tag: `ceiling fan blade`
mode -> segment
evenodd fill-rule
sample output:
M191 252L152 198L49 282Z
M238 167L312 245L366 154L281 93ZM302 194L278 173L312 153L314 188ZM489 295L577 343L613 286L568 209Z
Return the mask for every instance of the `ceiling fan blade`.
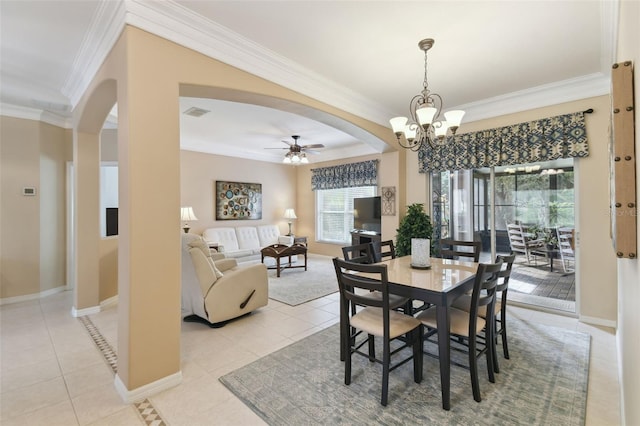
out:
M310 154L316 155L321 153L318 151L307 149L303 149L303 152Z
M287 141L282 140L281 142L282 142L288 145L289 146L293 146L294 144Z
M286 150L290 148L286 148L282 147L284 148L274 147L266 147L262 149L271 149Z
M322 144L309 144L311 145L306 145L301 148L310 148L312 149L317 148L322 148L326 147Z

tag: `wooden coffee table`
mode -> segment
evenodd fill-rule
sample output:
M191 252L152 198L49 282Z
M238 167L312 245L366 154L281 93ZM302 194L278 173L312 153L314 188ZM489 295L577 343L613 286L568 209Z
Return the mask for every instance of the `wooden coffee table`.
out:
M268 267L268 269L277 269L277 277L280 277L281 270L288 268L300 268L304 267L307 272L307 247L303 244L297 243L290 246L279 244L274 244L266 247L261 250L261 262L264 263L264 257L272 257L276 259L276 267ZM295 255L304 255L304 265L300 265L294 266L291 257ZM289 262L281 263L281 259L287 257Z

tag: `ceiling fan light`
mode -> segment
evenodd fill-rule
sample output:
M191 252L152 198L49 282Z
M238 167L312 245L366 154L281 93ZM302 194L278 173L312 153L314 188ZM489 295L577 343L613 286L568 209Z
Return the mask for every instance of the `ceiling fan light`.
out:
M305 153L303 153L301 154L301 158L300 162L304 164L305 164L309 163L308 159Z
M283 160L283 163L289 164L291 163L291 159L289 155L286 155Z
M292 155L291 162L294 163L299 163L301 160L299 155L295 153Z

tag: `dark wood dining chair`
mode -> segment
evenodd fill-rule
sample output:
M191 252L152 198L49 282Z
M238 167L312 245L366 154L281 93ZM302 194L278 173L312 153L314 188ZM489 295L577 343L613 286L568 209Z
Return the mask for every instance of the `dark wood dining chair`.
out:
M508 255L497 255L496 262L502 261L502 268L498 274L498 281L496 287L496 300L494 308L494 331L495 341L492 347L494 351L494 371L499 374L499 364L497 356L496 344L499 335L501 337L503 350L503 355L505 359L509 359L509 354L507 338L507 330L506 315L508 288L512 267L516 257L515 252ZM454 301L452 307L470 312L471 295L465 294ZM478 311L479 316L486 319L486 307L481 307Z
M357 263L371 264L376 262L375 251L374 246L372 242L368 242L355 245L342 247L343 256L345 260L352 262Z
M467 260L478 263L481 251L481 241L465 241L448 238L440 239L440 253L442 258L447 259L457 259L464 258Z
M465 350L468 354L468 365L461 365L470 369L473 396L475 401L480 402L481 398L478 376L477 359L484 354L486 358L488 376L491 383L495 382L493 357L495 352L494 329L494 320L495 298L498 276L502 266L502 261L491 264L481 263L477 269L472 292L469 312L452 307L449 309L450 321L450 332L452 343L452 349ZM435 307L431 307L417 315L425 328L424 339L430 341L431 336L437 333L437 316ZM483 306L488 314L486 319L479 316L478 312ZM424 351L428 355L437 356L437 355Z
M367 357L370 361L382 364L383 377L382 382L381 404L386 407L388 400L388 392L389 372L413 359L414 381L419 384L422 380L422 326L419 319L396 312L391 308L388 287L387 266L382 264L358 264L334 258L333 261L339 286L341 301L341 322L340 326L342 350L347 355L345 361L345 385L351 384L352 368L352 355L357 354ZM382 359L372 358L370 352L364 352L359 349L367 343L370 348L376 336L382 339ZM412 348L411 355L402 357L401 351L408 346ZM381 294L380 300L366 296L372 291ZM400 345L391 350L391 340L400 340ZM362 308L356 311L350 308L356 305ZM402 358L392 364L392 358Z
M393 240L386 240L374 245L374 254L376 262L380 262L387 259L392 259L396 258L395 246Z
M363 264L372 264L378 262L375 247L373 241L356 245L343 247L342 248L344 260L351 262ZM390 297L390 302L392 309L400 309L404 312L410 315L412 315L411 300L408 298L392 294ZM371 292L371 297L380 298L380 295L375 292ZM394 258L395 256L395 249L394 251ZM391 243L393 245L392 240Z

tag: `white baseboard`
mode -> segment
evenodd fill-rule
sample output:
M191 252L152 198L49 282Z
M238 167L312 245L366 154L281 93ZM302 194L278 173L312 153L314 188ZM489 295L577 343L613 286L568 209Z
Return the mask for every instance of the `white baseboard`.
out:
M43 298L54 294L62 292L67 290L67 285L54 288L41 292L27 295L19 296L4 298L0 299L0 305L10 304L15 303Z
M100 306L94 306L92 307L86 308L78 310L74 307L72 307L71 311L71 315L74 317L78 317L88 315L99 313L101 309Z
M609 327L615 329L617 329L617 321L613 320L608 320L600 318L594 317L584 316L580 315L578 319L581 322L593 325Z
M181 371L153 382L130 391L126 387L117 373L115 376L115 386L118 393L125 403L131 403L139 401L155 394L159 392L170 388L176 386L182 382L182 373Z

